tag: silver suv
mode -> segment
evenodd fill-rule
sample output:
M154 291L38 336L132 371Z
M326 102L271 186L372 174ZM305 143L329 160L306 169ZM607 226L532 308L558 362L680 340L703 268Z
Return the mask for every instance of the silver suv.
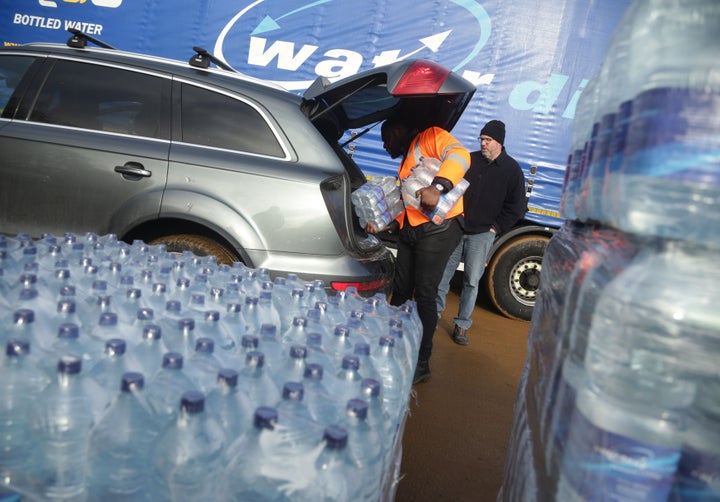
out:
M152 244L165 243L169 251L191 251L199 256L214 254L222 264L241 260L246 266L267 268L272 276L294 273L305 279L323 279L327 287L339 290L352 285L363 293L388 292L393 272L393 256L381 242L361 229L350 203L350 192L366 181L364 174L338 142L346 131L380 121L395 113L416 113L418 124L454 125L475 90L466 80L433 63L406 61L366 72L333 84L320 79L301 96L220 67L224 64L198 48L187 63L119 51L109 47L86 47L89 37L76 32L66 44L35 44L0 48L0 233L12 235L22 232L38 237L45 233L81 232L111 233L128 242L139 239ZM435 81L433 90L424 94L417 85L418 65L436 70L442 81Z

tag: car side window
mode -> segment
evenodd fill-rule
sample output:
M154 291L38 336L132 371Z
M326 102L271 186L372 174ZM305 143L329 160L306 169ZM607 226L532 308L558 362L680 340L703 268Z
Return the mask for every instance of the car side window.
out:
M183 83L182 92L182 141L189 143L276 157L283 157L284 153L276 137L264 117L254 108L248 104L226 95Z
M163 78L123 69L105 66L58 59L41 89L36 105L30 115L30 120L48 123L124 134L169 139L168 117L163 112L163 86L168 84Z
M34 57L22 56L4 56L0 58L0 116L5 116L8 103L23 76L34 60Z

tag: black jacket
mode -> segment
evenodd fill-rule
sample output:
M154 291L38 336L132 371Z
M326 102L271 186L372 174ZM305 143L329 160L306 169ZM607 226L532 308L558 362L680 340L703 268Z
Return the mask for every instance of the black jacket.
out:
M471 165L464 177L469 181L469 185L464 195L464 228L466 233L475 234L489 231L491 227L499 234L508 230L523 217L527 209L526 191L524 174L518 163L508 155L503 147L501 154L492 163L483 157L480 151L471 152Z

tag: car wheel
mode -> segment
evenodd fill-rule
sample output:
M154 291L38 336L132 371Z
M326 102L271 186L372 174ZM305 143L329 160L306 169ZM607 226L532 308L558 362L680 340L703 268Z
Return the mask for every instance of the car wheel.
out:
M488 296L495 307L505 316L513 319L530 320L539 288L543 254L549 238L544 236L528 235L513 240L507 243L495 253L486 271Z
M217 258L217 263L231 265L235 262L240 261L236 254L224 245L208 237L196 235L190 235L182 234L161 237L153 240L148 243L152 245L161 244L165 244L167 252L181 253L185 251L189 251L198 256L205 256L212 255Z

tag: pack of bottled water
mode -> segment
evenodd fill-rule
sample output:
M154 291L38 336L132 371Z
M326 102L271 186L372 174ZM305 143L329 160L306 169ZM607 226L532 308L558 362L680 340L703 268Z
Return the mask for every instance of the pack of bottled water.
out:
M528 359L521 380L500 500L548 500L699 501L720 500L720 310L716 306L720 277L716 264L720 256L720 182L720 113L720 3L713 1L637 0L630 5L609 46L605 63L580 96L562 203L563 213L568 219L549 242L543 261L540 291L530 327Z
M432 211L426 211L421 207L420 200L416 195L417 191L430 185L437 174L441 164L440 160L433 158L426 158L422 157L419 162L412 170L411 175L401 180L401 192L402 200L405 206L413 207L424 212L434 224L441 224L445 219L450 210L455 206L466 190L469 183L467 180L463 179L452 188L448 193L441 195L438 203Z
M404 208L396 178L391 176L379 176L370 179L351 194L351 200L361 225L364 229L371 222L378 230L386 227L401 213Z
M164 246L120 242L115 236L67 233L63 236L45 235L35 240L24 234L0 239L0 495L31 500L392 500L399 477L399 448L421 331L414 303L391 307L382 293L365 298L352 288L328 295L321 280L305 281L293 274L271 278L266 270L216 264L215 258L165 252Z

